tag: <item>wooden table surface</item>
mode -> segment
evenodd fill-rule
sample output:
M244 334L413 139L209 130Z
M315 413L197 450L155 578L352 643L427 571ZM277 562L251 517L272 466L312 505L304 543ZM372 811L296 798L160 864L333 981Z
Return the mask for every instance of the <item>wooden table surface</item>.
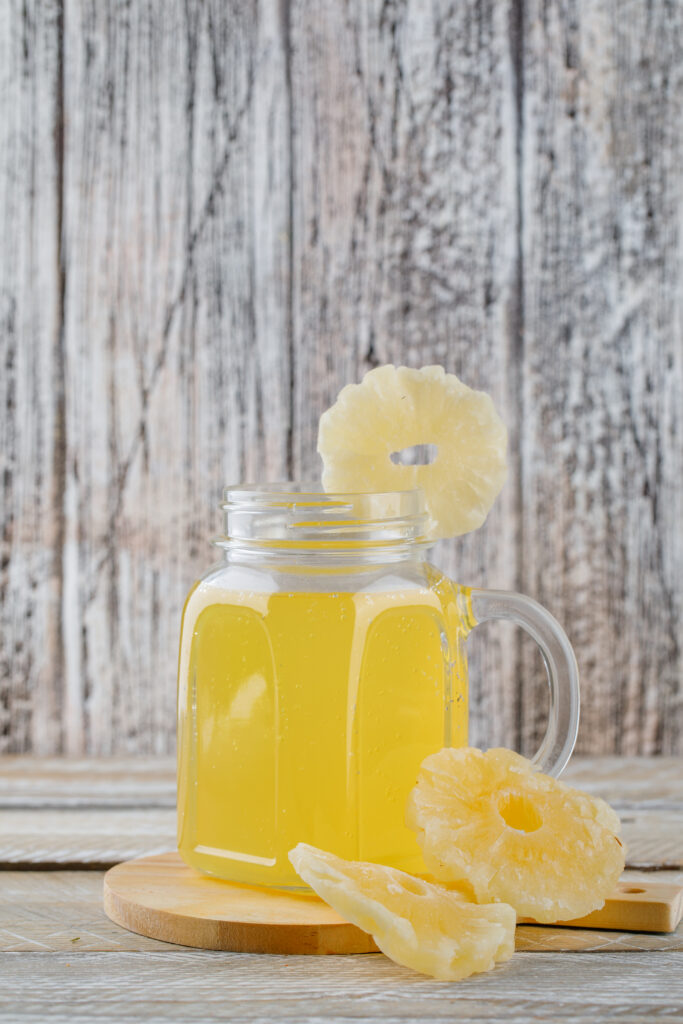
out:
M517 954L493 972L455 984L438 983L394 964L380 954L349 957L271 957L192 950L155 941L121 930L105 918L100 904L104 869L125 858L174 848L174 768L171 760L80 760L0 758L0 1022L7 1024L210 1021L253 1022L289 1021L304 1024L325 1021L504 1021L643 1022L654 1019L683 1020L683 924L674 935L625 934L523 926L517 929ZM629 877L683 882L683 760L671 758L574 760L565 779L608 799L620 813L628 849Z

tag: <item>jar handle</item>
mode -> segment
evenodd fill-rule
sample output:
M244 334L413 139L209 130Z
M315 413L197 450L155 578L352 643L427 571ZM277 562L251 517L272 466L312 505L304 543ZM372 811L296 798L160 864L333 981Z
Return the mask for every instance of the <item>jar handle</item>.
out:
M564 629L545 608L531 598L517 593L473 588L471 592L471 606L475 626L485 621L499 619L512 621L523 628L538 643L545 665L550 692L549 720L544 740L532 761L544 772L558 778L568 761L575 745L579 721L579 682L577 661Z

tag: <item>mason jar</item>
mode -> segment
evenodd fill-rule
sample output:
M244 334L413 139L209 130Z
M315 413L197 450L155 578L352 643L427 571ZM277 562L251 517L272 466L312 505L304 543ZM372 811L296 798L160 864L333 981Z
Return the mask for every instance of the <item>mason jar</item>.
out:
M224 493L224 534L214 540L223 556L190 590L183 612L179 664L178 709L178 845L183 859L200 871L237 882L299 888L287 851L303 841L346 858L382 862L415 873L425 870L415 838L404 822L405 803L424 757L444 747L468 744L467 636L481 622L496 618L513 620L529 632L542 650L551 692L550 721L537 761L545 771L558 775L568 759L576 737L579 703L576 661L563 629L543 607L522 595L477 589L452 581L426 560L425 509L422 492L327 494L312 486L289 484L229 487Z

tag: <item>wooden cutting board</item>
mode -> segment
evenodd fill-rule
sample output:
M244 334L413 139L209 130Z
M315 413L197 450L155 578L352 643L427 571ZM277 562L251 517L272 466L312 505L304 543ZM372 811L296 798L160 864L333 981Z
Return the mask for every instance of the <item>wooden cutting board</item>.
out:
M234 884L202 875L186 865L177 852L126 861L110 869L104 878L104 909L110 919L133 932L165 941L194 947L245 952L288 954L343 954L377 952L377 947L371 937L346 921L314 894L289 892Z
M187 866L176 852L127 861L109 870L104 878L104 909L109 918L130 931L164 941L193 947L246 952L288 954L347 954L378 951L372 937L347 922L314 894L296 893L233 884L202 875ZM627 931L673 932L683 913L683 888L659 883L623 883L602 909L579 921L565 922L568 926Z

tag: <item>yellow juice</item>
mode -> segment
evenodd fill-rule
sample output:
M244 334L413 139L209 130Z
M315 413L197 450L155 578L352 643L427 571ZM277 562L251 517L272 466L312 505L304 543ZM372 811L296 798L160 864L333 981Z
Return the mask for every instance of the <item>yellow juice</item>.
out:
M187 862L203 871L240 882L300 887L286 853L301 840L348 858L379 861L412 871L424 870L414 836L404 825L404 805L423 757L445 746L467 743L467 692L464 653L467 593L435 573L435 580L423 586L373 592L231 591L209 581L198 584L189 596L184 612L179 675L179 850Z

